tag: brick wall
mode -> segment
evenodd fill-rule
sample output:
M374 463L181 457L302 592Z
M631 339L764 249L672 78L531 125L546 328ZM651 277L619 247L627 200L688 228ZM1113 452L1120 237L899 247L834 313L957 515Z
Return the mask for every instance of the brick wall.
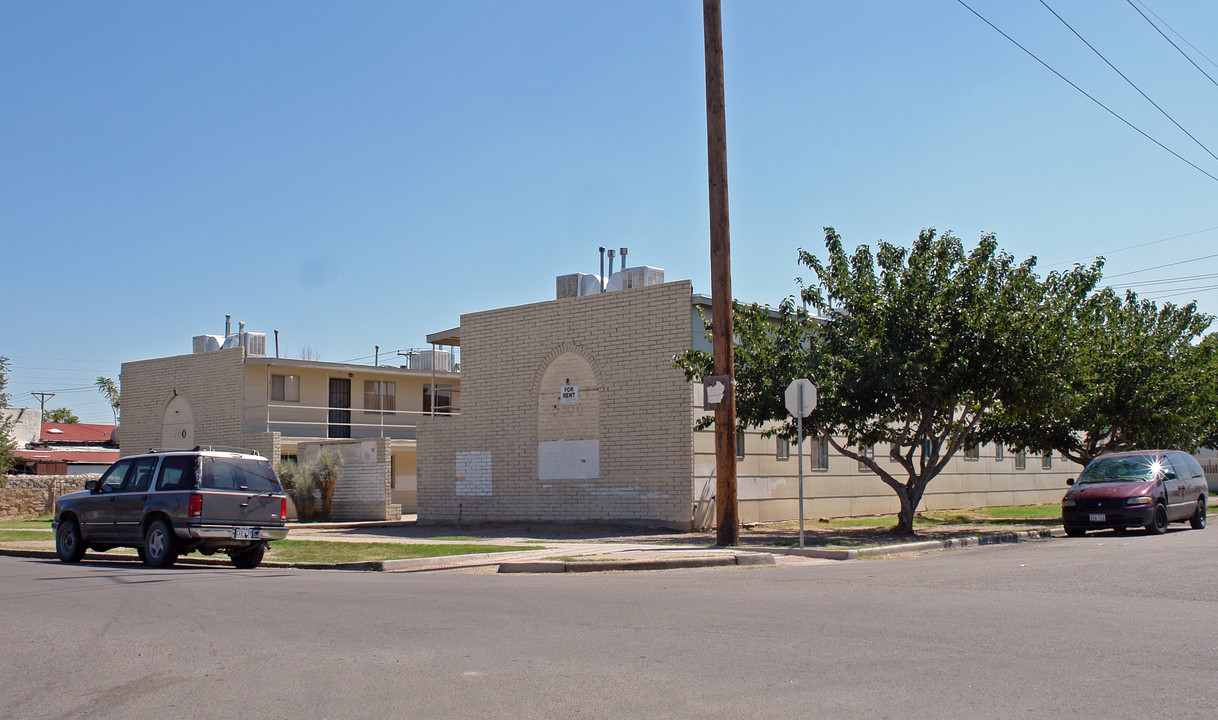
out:
M22 475L0 476L0 519L30 518L46 515L50 515L53 511L55 499L64 494L83 490L85 482L98 479L101 475L93 474L76 475Z
M693 474L691 393L682 373L673 368L671 357L689 347L691 283L684 281L591 296L562 299L462 316L462 405L460 417L424 418L419 425L418 498L420 522L541 521L630 521L680 528L690 526ZM563 405L554 388L578 384L579 403Z
M124 363L121 370L122 405L121 424L118 435L121 456L145 452L150 449L189 448L198 445L228 446L252 450L274 461L280 457L280 437L278 433L244 433L244 350L239 347L225 350ZM166 409L176 398L179 408L183 399L188 405L192 420L188 437L165 437Z
M297 448L301 464L315 462L323 448L339 453L343 462L332 500L330 521L396 520L401 518L401 506L390 502L390 439L371 439L311 441L299 442Z

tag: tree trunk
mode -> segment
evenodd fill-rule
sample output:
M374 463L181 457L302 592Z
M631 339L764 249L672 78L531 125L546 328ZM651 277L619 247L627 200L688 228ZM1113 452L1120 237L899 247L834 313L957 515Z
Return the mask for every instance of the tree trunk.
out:
M913 524L916 504L910 500L909 492L907 490L898 493L901 504L900 510L898 514L898 523L894 531L895 534L902 535L915 535Z

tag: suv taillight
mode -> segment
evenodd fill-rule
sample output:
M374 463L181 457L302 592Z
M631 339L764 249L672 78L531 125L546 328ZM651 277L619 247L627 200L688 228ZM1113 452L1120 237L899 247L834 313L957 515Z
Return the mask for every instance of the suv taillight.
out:
M288 513L287 498L281 498L281 503L280 518L286 521Z
M202 512L203 496L198 493L192 493L189 498L189 502L188 517L202 517Z

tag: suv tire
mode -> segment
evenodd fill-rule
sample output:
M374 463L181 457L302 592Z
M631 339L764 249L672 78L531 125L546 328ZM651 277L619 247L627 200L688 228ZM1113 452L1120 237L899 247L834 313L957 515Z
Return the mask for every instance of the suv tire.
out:
M171 567L176 561L178 556L176 536L173 531L164 520L159 519L152 522L145 533L144 558L145 563L151 567L158 568L164 568Z
M248 548L231 551L230 556L234 566L239 569L250 569L257 568L261 563L263 559L265 550L265 545L258 544Z
M79 528L75 520L65 520L60 523L56 536L56 552L59 559L66 563L76 563L82 559L86 550Z

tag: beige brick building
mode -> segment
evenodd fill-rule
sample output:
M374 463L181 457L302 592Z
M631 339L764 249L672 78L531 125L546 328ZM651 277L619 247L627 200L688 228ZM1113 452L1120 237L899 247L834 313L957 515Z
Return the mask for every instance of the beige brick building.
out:
M676 281L463 315L458 329L428 338L462 346L463 405L461 415L422 419L418 434L418 505L420 522L549 521L628 521L683 529L713 524L715 473L713 432L692 429L701 409L702 386L688 383L672 363L673 356L691 347L709 350L701 310L709 314L709 298L693 295L690 281ZM933 509L1058 501L1075 467L1061 459L1015 456L987 446L957 457L930 486L921 509ZM854 460L829 452L823 439L805 439L805 513L812 518L896 513L900 505L891 490ZM787 520L798 518L798 448L752 430L742 436L738 469L740 516L744 522Z
M325 445L343 454L344 466L335 491L332 520L384 520L416 511L416 423L425 415L455 412L460 396L459 376L444 351L423 352L424 367L374 366L266 357L243 342L225 349L201 349L193 354L124 363L121 370L122 422L119 434L121 454L127 455L155 448L189 448L198 445L218 445L252 449L271 459L291 458L303 463L315 459Z

